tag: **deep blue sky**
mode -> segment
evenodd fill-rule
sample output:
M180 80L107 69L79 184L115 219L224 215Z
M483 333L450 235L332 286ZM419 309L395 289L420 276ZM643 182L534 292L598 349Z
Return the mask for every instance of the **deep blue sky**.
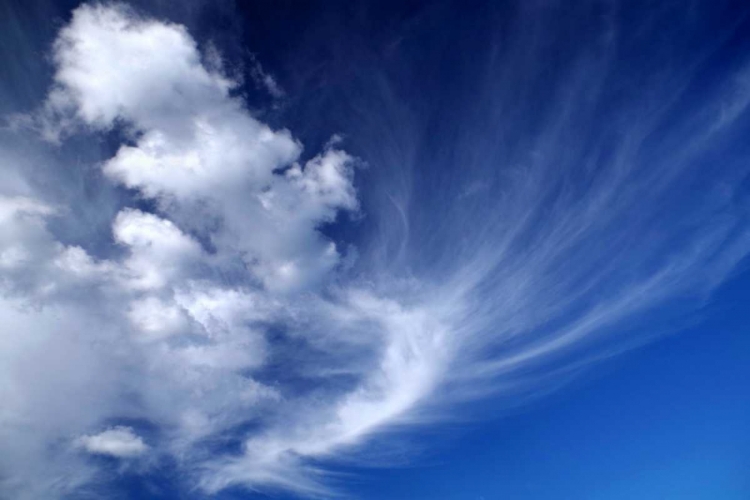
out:
M146 371L142 343L79 334L86 346L110 345L123 369L101 377L114 400L93 417L35 418L68 406L21 404L0 417L0 438L13 443L4 457L0 440L0 478L10 478L8 492L33 500L51 492L60 498L187 499L312 498L315 492L365 500L642 499L750 500L750 189L750 6L743 2L359 2L236 1L132 2L133 18L183 24L211 71L211 51L221 54L224 74L240 83L229 93L255 119L275 129L287 128L303 149L293 159L312 171L316 156L339 146L351 156L346 167L357 201L330 201L334 216L317 214L318 205L292 200L290 213L315 212L280 223L282 236L252 224L257 212L242 211L242 197L218 181L205 206L184 201L179 181L137 180L105 169L123 146L137 148L146 135L195 118L189 102L176 112L168 100L153 119L147 94L121 106L106 127L83 116L84 100L50 112L50 89L61 89L78 99L75 84L55 74L65 65L55 41L80 2L0 0L0 111L8 124L0 133L0 169L9 186L0 196L22 193L63 208L28 245L79 246L96 261L132 270L132 242L112 234L113 220L129 208L171 220L205 254L171 275L166 290L144 292L133 285L73 285L60 299L38 293L47 271L3 271L3 296L39 308L60 306L86 332L118 325L116 337L135 328L121 316L147 297L174 302L209 334L206 341L192 330L161 348L213 345L218 336L189 304L198 282L265 297L282 313L227 322L226 329L262 331L263 360L248 362L196 390L234 400L235 380L252 381L282 395L253 409L174 396L174 410L158 399L192 392ZM65 462L67 452L94 474L80 487L60 486L75 467L54 469L51 490L31 489L34 468L7 465L39 456ZM69 385L8 368L15 394L73 391L101 385L86 372ZM291 247L289 259L310 265L310 283L284 289L272 281L264 265ZM113 428L126 428L145 440L145 453L98 452L88 439ZM195 409L216 418L210 430L182 449L182 424ZM209 493L200 482L235 458L260 474L226 473L228 483ZM337 261L317 275L320 242L335 242ZM47 359L8 349L8 362L44 367ZM75 364L87 365L88 354L51 364L58 373L76 373ZM257 186L245 179L249 200L286 187ZM369 395L347 424L349 394ZM230 343L219 364L230 364L246 344ZM268 175L277 180L290 171L290 161L278 160ZM62 133L57 144L39 139L49 122ZM26 232L13 226L2 245L26 242ZM253 455L255 447L268 441L283 452ZM168 269L177 258L152 257L158 270ZM403 387L409 403L389 414ZM434 345L412 331L440 332ZM18 421L44 438L27 439ZM176 150L192 143L175 131ZM206 373L174 370L179 380ZM324 420L331 407L344 423ZM18 318L18 332L37 332ZM358 426L382 410L383 420ZM395 349L395 367L383 361ZM112 73L127 63L110 60ZM229 127L243 121L229 112ZM237 142L256 140L244 131Z

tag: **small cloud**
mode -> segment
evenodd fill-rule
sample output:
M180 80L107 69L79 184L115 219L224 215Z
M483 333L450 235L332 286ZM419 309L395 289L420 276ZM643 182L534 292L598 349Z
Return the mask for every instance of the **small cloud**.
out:
M135 434L131 427L117 426L95 435L91 435L83 436L77 439L76 444L91 454L102 455L106 455L118 458L130 458L139 456L146 452L149 448L144 442L141 437Z
M252 66L250 70L250 74L254 82L260 87L265 88L272 97L276 99L282 99L286 94L274 77L265 71L260 63L255 56L251 56Z

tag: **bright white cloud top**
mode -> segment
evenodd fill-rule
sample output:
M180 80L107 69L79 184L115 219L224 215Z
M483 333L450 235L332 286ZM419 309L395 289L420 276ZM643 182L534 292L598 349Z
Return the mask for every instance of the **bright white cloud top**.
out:
M120 458L136 457L146 452L148 447L139 436L135 435L132 429L128 427L119 426L114 428L106 430L96 435L88 436L83 436L78 440L78 444L88 452L94 454L108 455Z
M632 209L639 203L657 207L672 183L690 173L690 161L708 138L723 131L748 103L735 91L729 116L725 100L707 106L708 118L690 149L669 155L660 174L643 172L633 163L638 137L619 147L611 164L586 193L564 193L540 223L541 201L550 193L545 157L527 169L497 201L493 211L467 224L446 218L443 226L461 237L462 250L441 260L434 277L404 275L374 259L369 274L346 275L353 254L320 231L322 226L360 210L354 175L356 160L334 142L304 162L301 145L288 130L275 130L255 118L234 91L238 85L200 49L184 27L142 17L122 6L97 4L79 7L53 44L54 80L45 103L27 120L49 140L63 143L74 136L119 132L123 144L99 167L110 183L137 193L111 220L106 256L60 238L52 226L70 210L45 198L23 179L24 170L3 156L6 183L0 186L0 324L11 325L0 334L0 461L2 494L18 499L51 498L96 484L100 475L92 455L121 459L126 467L149 467L167 457L189 472L188 481L210 493L236 484L251 489L282 488L308 495L332 495L324 469L325 459L354 457L378 431L388 427L424 423L449 415L452 404L499 391L518 391L546 376L565 376L569 355L580 365L644 339L618 336L620 323L673 297L710 292L750 250L746 221L718 178L716 194L653 239L634 241L631 235L660 226ZM210 442L240 433L241 450L207 453ZM685 243L665 256L664 248L677 239ZM604 236L617 247L600 245ZM460 199L476 196L477 187ZM385 229L386 241L396 230Z

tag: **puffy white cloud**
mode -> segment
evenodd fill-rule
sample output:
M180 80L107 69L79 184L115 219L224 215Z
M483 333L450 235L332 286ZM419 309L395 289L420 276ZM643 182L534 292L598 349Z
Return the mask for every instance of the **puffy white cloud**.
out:
M138 456L146 453L149 448L140 436L136 435L131 427L117 426L94 435L90 435L82 436L77 440L77 444L91 454L106 455L118 458L129 458Z
M200 257L201 253L200 245L194 240L180 231L171 221L133 209L125 209L117 215L113 225L114 240L128 247L130 254L124 265L127 271L124 277L129 286L139 289L157 289L163 287L180 274L182 270Z
M205 106L206 102L225 96L232 84L229 80L206 70L201 63L201 57L195 43L182 26L143 19L123 5L116 6L96 5L83 5L75 11L71 22L60 31L54 50L56 69L55 80L58 85L50 96L52 104L59 106L70 106L83 121L96 127L109 128L117 118L133 120L150 127L160 120L169 121L194 106Z
M123 393L113 392L113 399L63 432L76 433L105 419L122 416L145 418L161 426L168 439L159 447L189 457L194 443L252 419L267 405L287 405L279 391L253 379L249 373L262 369L271 354L266 336L271 323L280 328L297 313L286 297L267 294L312 288L338 265L340 256L335 244L318 233L319 225L334 221L339 210L357 210L358 204L352 181L352 157L332 146L302 165L298 162L302 148L287 130L276 131L252 117L230 93L234 83L220 73L219 65L205 66L196 44L180 26L140 18L122 6L81 6L62 30L54 47L55 83L44 109L44 133L58 139L85 127L100 131L122 125L132 139L101 167L107 177L158 202L160 216L131 208L121 209L112 222L112 238L123 250L103 259L94 258L81 246L63 246L46 230L45 219L55 211L26 197L8 204L8 225L23 218L17 229L35 239L31 257L16 247L25 239L12 233L2 261L9 266L24 263L39 268L53 290L80 289L66 299L73 319L90 307L101 308L103 324L81 333L97 347L106 323L111 324L110 340L100 348L113 350L108 362L114 373L122 373ZM149 448L131 429L119 427L76 439L77 446L92 453L134 458ZM136 393L141 403L138 409L119 406L119 397ZM207 253L190 231L208 238L215 251ZM233 286L216 280L230 270L239 284ZM88 353L92 360L102 357L98 347ZM92 286L101 290L93 306ZM43 439L56 439L50 429ZM231 262L243 262L239 270Z
M56 87L47 105L73 114L86 124L98 128L110 128L119 120L136 129L135 145L125 145L102 167L108 176L161 202L165 212L179 219L181 209L199 206L221 222L223 230L213 236L219 247L243 253L247 262L269 288L283 291L303 288L318 281L339 262L339 254L334 244L325 240L316 229L321 223L333 221L338 210L356 210L357 202L351 180L352 158L342 151L331 149L302 165L296 164L302 149L287 130L275 131L253 118L229 92L233 83L217 71L205 68L195 43L182 27L138 18L124 8L98 5L78 8L70 24L62 30L55 46ZM288 167L284 174L276 171ZM116 67L110 61L121 61Z
M84 249L78 246L72 246L68 247L61 247L58 255L54 260L54 265L66 273L81 279L90 279L100 277L113 270L108 263L96 262Z
M128 312L128 317L133 324L143 335L144 340L159 340L172 335L190 332L191 327L188 317L183 309L177 305L153 296L147 297L133 301Z

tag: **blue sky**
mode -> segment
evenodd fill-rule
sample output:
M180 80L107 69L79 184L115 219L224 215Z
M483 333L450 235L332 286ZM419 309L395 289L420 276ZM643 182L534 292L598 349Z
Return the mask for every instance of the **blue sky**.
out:
M750 121L750 10L741 2L310 2L5 2L0 5L0 324L11 325L0 333L0 497L27 499L242 499L247 498L476 499L744 499L750 497L750 340L747 335Z

